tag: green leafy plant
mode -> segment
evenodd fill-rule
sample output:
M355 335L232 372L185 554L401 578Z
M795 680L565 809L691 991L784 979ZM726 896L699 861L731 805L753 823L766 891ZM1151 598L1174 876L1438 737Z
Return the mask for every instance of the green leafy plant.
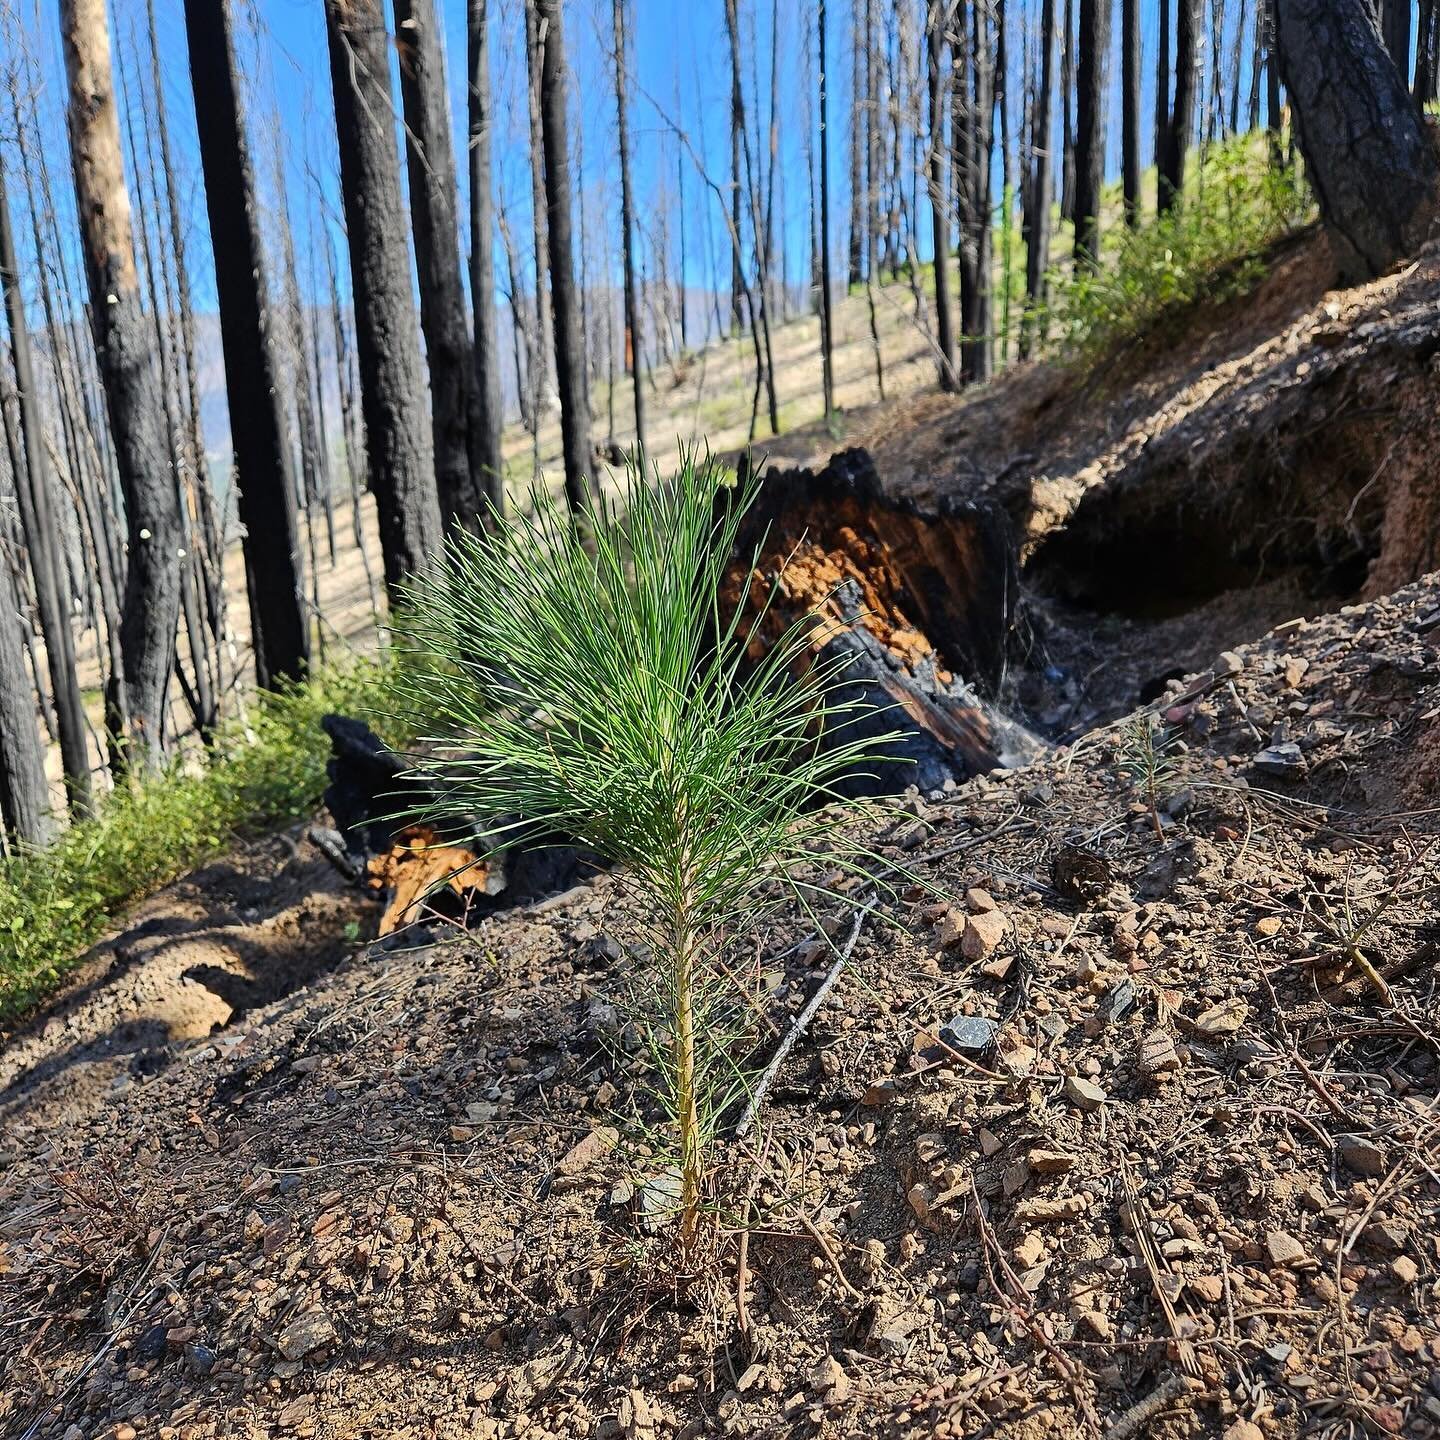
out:
M1219 302L1248 293L1266 275L1268 247L1307 219L1312 209L1308 190L1296 166L1272 164L1265 148L1252 137L1241 137L1212 148L1195 168L1182 205L1133 229L1118 222L1107 226L1099 269L1077 273L1057 269L1050 277L1050 318L1063 352L1085 364L1155 331L1168 316L1179 314L1200 301Z
M377 659L354 658L315 673L304 682L254 697L247 717L226 723L205 755L179 761L159 773L135 776L106 796L96 817L70 825L46 850L22 851L0 861L0 1021L19 1013L47 993L124 907L220 852L238 831L258 831L306 816L320 802L330 746L318 722L325 711L342 710L370 715L385 704L392 661L388 655Z
M744 979L746 943L797 893L808 904L826 889L826 876L858 865L822 802L835 799L836 781L861 766L878 742L837 737L834 729L867 707L838 695L841 661L814 661L809 620L802 616L759 658L747 655L742 636L762 618L741 612L752 587L741 556L740 585L726 585L743 516L757 495L758 478L738 489L719 467L687 457L673 480L649 482L631 470L620 503L600 502L580 524L557 501L537 492L529 512L498 519L490 536L452 538L444 564L414 586L400 632L416 652L406 669L441 713L450 743L416 764L441 797L423 818L454 835L481 821L502 838L523 825L571 837L614 863L652 968L634 996L633 1015L652 1044L651 1080L675 1154L677 1224L682 1253L692 1252L704 1215L709 1156L721 1119L753 1081L760 979Z

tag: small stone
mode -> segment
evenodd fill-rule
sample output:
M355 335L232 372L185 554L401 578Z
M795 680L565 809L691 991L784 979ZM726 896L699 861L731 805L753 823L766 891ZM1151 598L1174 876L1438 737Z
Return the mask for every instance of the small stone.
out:
M1021 1201L1015 1208L1015 1218L1022 1223L1053 1223L1077 1218L1088 1210L1090 1197L1084 1193L1051 1199L1036 1197Z
M252 1208L246 1214L243 1224L243 1238L247 1244L255 1244L261 1240L265 1231L265 1224L258 1211Z
M1017 1042L1004 1051L999 1058L999 1067L1007 1076L1018 1079L1026 1077L1033 1073L1039 1058L1037 1049L1022 1042Z
M1045 1258L1046 1252L1043 1237L1037 1232L1028 1232L1014 1250L1014 1257L1023 1268L1028 1269L1038 1265Z
M986 1158L992 1158L1002 1147L1002 1141L991 1130L982 1127L979 1133L979 1139L982 1155Z
M929 1186L922 1182L911 1185L906 1197L912 1211L921 1224L927 1225L931 1222L933 1204L935 1200L935 1193Z
M469 1143L475 1139L475 1133L470 1127L453 1125L449 1127L449 1136L452 1143L461 1144Z
M1402 1284L1409 1285L1415 1283L1419 1275L1419 1269L1414 1260L1405 1255L1400 1255L1391 1262L1391 1272Z
M1378 1177L1386 1172L1386 1156L1382 1148L1366 1137L1354 1135L1340 1137L1338 1143L1339 1153L1344 1164L1356 1174L1368 1177Z
M1265 1440L1264 1432L1253 1422L1244 1418L1237 1419L1228 1426L1224 1433L1224 1440Z
M850 1394L850 1381L844 1369L828 1352L817 1365L812 1373L811 1379L813 1389L829 1405L843 1404Z
M1305 775L1307 766L1299 746L1293 742L1285 742L1261 750L1254 756L1253 765L1255 769L1265 775L1281 779L1299 779Z
M1242 658L1235 652L1226 650L1219 655L1216 666L1218 673L1222 675L1237 675L1244 669Z
M764 1363L754 1362L741 1374L736 1384L736 1389L742 1393L750 1391L765 1378L767 1368Z
M613 1149L620 1139L618 1130L613 1127L601 1126L592 1130L568 1151L555 1167L555 1177L572 1178L585 1172Z
M961 953L967 959L982 960L988 957L1004 940L1008 927L1008 922L999 910L991 910L967 917L960 943Z
M993 912L997 910L997 903L987 890L980 888L971 888L966 890L964 898L967 909L973 914Z
M1027 1157L1030 1168L1037 1174L1055 1175L1068 1173L1075 1164L1074 1156L1062 1151L1037 1147L1030 1150Z
M939 1034L941 1040L954 1050L969 1054L977 1054L985 1051L994 1043L998 1028L994 1021L981 1017L957 1015L945 1023L941 1028Z
M1272 1264L1285 1267L1294 1267L1305 1262L1308 1257L1305 1249L1298 1239L1284 1231L1272 1231L1267 1234L1265 1241L1266 1252Z
M1368 1224L1360 1236L1368 1247L1382 1254L1399 1255L1405 1248L1407 1237L1406 1229L1400 1222L1392 1220L1377 1220Z
M679 1210L682 1191L680 1171L672 1169L649 1177L641 1184L636 1199L637 1220L642 1230L651 1234L658 1233L664 1225L672 1220Z
M1106 1102L1107 1095L1104 1089L1092 1081L1076 1076L1068 1076L1064 1083L1063 1092L1066 1098L1079 1109L1087 1113L1096 1111Z
M1109 985L1102 996L1097 1008L1100 1018L1108 1023L1113 1023L1121 1019L1134 1005L1139 995L1134 983L1129 977L1122 977Z
M333 1342L336 1337L331 1320L324 1311L314 1310L300 1316L281 1331L275 1343L283 1357L288 1361L297 1362L315 1350Z
M114 1440L136 1440L137 1433L134 1427L128 1424L122 1423L115 1426L113 1432Z
M1220 1301L1223 1297L1224 1289L1222 1277L1214 1275L1203 1275L1186 1280L1186 1288L1204 1302L1212 1304Z
M209 1374L216 1362L217 1357L214 1351L207 1346L198 1342L185 1345L181 1355L188 1371L197 1376L203 1376Z
M1193 1022L1195 1030L1201 1034L1211 1038L1235 1034L1241 1029L1249 1015L1249 1006L1242 1000L1232 998L1220 1002L1206 1009Z
M1171 1037L1164 1031L1157 1030L1149 1033L1142 1044L1138 1061L1140 1072L1151 1079L1181 1069L1181 1061Z
M1254 928L1257 935L1263 938L1273 937L1281 930L1283 922L1279 916L1266 916L1257 921Z

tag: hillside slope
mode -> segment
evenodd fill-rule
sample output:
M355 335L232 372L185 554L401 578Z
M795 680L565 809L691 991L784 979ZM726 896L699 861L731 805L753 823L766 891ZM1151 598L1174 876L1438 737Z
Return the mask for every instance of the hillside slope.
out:
M769 1093L761 1136L726 1144L715 1181L722 1242L697 1274L677 1274L669 1235L645 1219L659 1161L645 1139L640 1061L617 1034L616 998L645 971L623 944L625 899L608 876L455 937L415 931L399 945L348 945L376 908L340 883L300 833L253 848L152 900L0 1055L0 1433L28 1440L199 1436L794 1436L1221 1437L1440 1435L1440 815L1440 585L1431 569L1427 469L1440 339L1436 254L1375 285L1328 295L1323 266L1303 239L1241 312L1205 313L1089 380L1037 366L971 395L895 406L867 436L885 486L913 504L990 507L1014 527L1020 595L1008 673L991 698L1055 741L1034 764L906 799L873 840L934 882L866 916L841 979ZM766 939L776 1033L815 990L830 961L799 912ZM1134 779L1141 693L1167 738L1153 798Z

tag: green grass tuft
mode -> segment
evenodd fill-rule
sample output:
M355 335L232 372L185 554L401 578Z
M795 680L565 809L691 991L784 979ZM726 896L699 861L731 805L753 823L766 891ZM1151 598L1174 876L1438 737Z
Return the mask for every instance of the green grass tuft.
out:
M307 816L317 805L324 787L329 743L318 721L330 709L372 716L388 691L391 661L355 658L277 693L255 697L245 724L234 721L223 728L211 750L198 760L178 762L159 774L134 778L107 796L96 818L73 824L45 850L22 852L0 862L0 1022L11 1021L50 991L125 907L221 852L237 833L260 831Z

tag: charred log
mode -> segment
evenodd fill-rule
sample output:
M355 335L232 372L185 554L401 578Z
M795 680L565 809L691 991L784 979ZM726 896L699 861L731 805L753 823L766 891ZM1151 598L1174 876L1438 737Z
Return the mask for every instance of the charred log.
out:
M362 721L332 713L321 720L333 746L324 801L341 834L353 871L365 875L368 889L387 904L381 934L417 918L421 897L429 914L464 921L533 902L570 888L596 873L601 863L593 852L540 826L499 827L490 833L478 821L463 833L438 834L421 821L429 801L434 800L434 789L415 774L407 757L391 749Z
M836 740L897 730L902 733L870 775L852 777L852 793L893 793L913 784L928 791L1031 755L1036 740L987 702L1003 678L1017 614L1018 585L1013 542L1006 516L998 506L959 501L928 510L887 496L868 453L854 449L839 453L823 471L773 472L742 528L727 598L739 599L745 586L753 614L776 592L760 626L741 630L755 660L798 616L815 617L815 657L843 659L841 699L871 702L879 711L836 730Z

